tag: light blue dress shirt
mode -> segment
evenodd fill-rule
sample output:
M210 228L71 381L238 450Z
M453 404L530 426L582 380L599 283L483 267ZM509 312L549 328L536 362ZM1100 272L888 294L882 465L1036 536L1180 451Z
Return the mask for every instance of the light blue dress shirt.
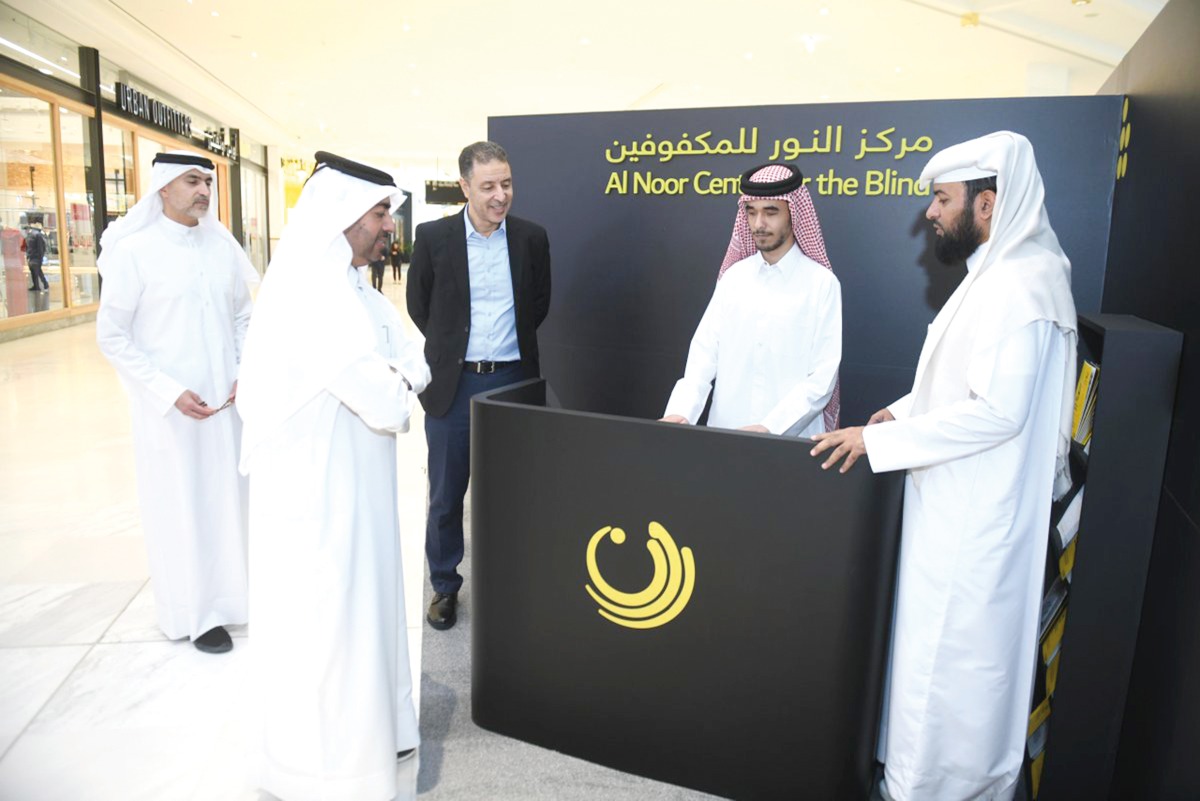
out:
M481 235L472 224L468 210L464 213L471 305L469 338L465 357L466 361L516 361L521 358L517 337L514 299L507 238L507 219L488 238Z

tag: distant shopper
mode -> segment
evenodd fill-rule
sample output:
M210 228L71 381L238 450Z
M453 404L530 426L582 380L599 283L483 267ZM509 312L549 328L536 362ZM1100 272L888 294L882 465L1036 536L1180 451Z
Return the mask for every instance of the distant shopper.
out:
M377 258L369 262L369 266L371 278L371 284L373 288L382 293L383 278L387 259L387 253L381 253Z
M46 240L41 221L32 221L26 234L25 243L26 257L32 284L29 291L48 291L49 286L42 267L46 251Z
M391 245L389 257L392 268L393 278L394 282L399 282L401 277L401 270L405 254L403 247L400 241L396 240Z
M458 593L463 581L457 570L464 556L463 504L470 473L470 398L476 394L539 375L539 356L536 330L548 314L551 296L550 247L544 227L508 214L513 201L513 178L506 151L497 143L483 141L465 147L459 155L460 185L468 201L462 213L417 226L406 292L409 316L426 338L425 353L434 373L431 385L420 397L425 413L430 488L426 548L434 597L425 617L433 628L446 631L456 623Z
M1011 799L1022 768L1033 683L1038 626L1052 498L1069 489L1068 456L1076 353L1076 314L1071 291L1069 263L1047 218L1042 180L1028 139L1004 130L948 148L932 158L919 177L924 186L932 182L932 200L925 214L937 233L936 256L947 264L966 261L967 275L932 322L919 359L912 392L871 416L867 425L816 436L815 456L832 449L822 467L829 468L844 458L842 473L865 454L873 471L907 470L890 672L879 751L886 772L881 794L886 799Z
M214 654L231 650L232 641L224 626L247 623L246 487L237 470L241 423L231 405L236 398L239 356L252 309L247 283L258 278L239 244L209 211L216 203L213 162L206 158L181 151L155 155L149 191L125 216L109 224L101 239L102 253L97 263L104 282L96 325L99 348L116 369L130 397L140 505L159 626L170 640L190 637L197 649Z
M392 302L366 286L360 267L382 257L394 225L391 213L404 198L388 173L324 152L316 153L316 169L304 187L268 271L246 341L239 405L245 424L241 469L250 476L251 607L253 614L255 696L265 709L260 787L284 801L324 800L387 801L397 795L396 759L412 753L419 741L408 656L398 514L396 435L407 430L416 395L430 380L419 345L405 338L403 321Z

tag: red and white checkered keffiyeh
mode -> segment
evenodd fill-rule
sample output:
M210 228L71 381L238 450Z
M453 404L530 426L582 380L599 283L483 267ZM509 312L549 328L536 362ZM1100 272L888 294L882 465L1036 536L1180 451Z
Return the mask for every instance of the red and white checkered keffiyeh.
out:
M827 255L820 224L810 194L804 185L792 191L778 196L753 196L744 194L740 197L731 240L718 274L718 281L730 266L754 254L757 250L750 229L745 208L745 203L760 200L783 200L788 203L794 237L804 255L831 270L831 264ZM772 164L759 169L750 178L751 183L771 183L791 178L794 173L785 166ZM840 376L835 382L833 393L824 411L823 418L827 432L839 428L840 414Z

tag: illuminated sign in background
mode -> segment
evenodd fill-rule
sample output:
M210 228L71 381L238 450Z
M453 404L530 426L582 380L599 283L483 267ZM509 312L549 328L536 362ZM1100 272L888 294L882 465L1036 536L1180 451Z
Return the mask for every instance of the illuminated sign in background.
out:
M514 173L514 214L540 222L549 232L553 262L553 299L550 315L539 331L542 371L566 407L641 417L659 417L685 362L689 341L708 301L733 228L737 199L737 177L745 170L773 160L793 161L806 176L843 297L842 423L859 425L875 410L909 391L926 327L966 272L943 266L933 257L933 233L923 216L929 197L915 188L915 180L932 154L949 145L1004 128L1025 134L1033 144L1046 187L1048 215L1072 264L1073 291L1079 312L1099 311L1121 130L1122 96L906 102L647 111L491 118L488 136L507 148Z

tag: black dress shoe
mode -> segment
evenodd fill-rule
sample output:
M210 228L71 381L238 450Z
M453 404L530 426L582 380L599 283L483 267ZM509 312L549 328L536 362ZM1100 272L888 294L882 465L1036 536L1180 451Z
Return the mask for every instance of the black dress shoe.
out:
M435 593L427 614L427 620L432 627L438 630L446 630L454 626L456 622L457 593Z
M193 639L193 644L197 650L206 653L224 653L232 650L233 646L231 637L223 627L218 626L198 637Z
M416 751L416 747L408 749L397 752L397 761L400 762L406 761L414 755Z

